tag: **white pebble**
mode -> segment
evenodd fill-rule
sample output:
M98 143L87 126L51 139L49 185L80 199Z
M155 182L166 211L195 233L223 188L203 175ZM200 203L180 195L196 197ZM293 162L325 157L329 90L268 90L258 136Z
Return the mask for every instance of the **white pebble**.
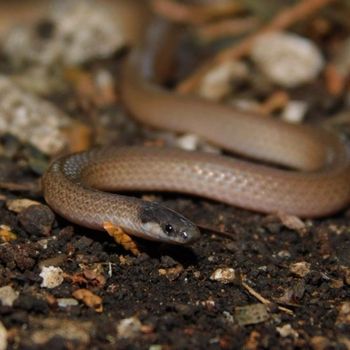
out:
M287 259L291 257L291 253L287 250L282 250L278 252L277 255L277 256L281 258L285 258Z
M226 96L230 93L232 89L231 82L236 81L240 81L248 76L248 70L245 64L241 62L235 61L228 61L216 67L208 72L204 77L201 82L199 89L199 95L208 99L216 101L220 100Z
M295 123L297 124L302 122L306 113L308 106L306 102L293 100L294 101L289 101L289 102L284 109L281 118L286 121L291 123Z
M200 140L198 136L194 134L185 134L177 139L177 143L176 141L178 147L185 150L192 151L198 149L198 146L200 142Z
M139 319L135 317L129 317L131 318L127 318L123 319L118 323L117 328L118 337L123 338L133 338L139 334L141 329L142 324L141 323Z
M12 306L14 302L18 297L19 293L16 291L10 286L5 286L0 288L0 301L3 306L8 306L12 307Z
M257 38L251 50L251 57L262 72L273 82L285 87L294 87L312 81L320 72L324 66L324 60L318 48L309 40L295 34L278 32L268 33Z
M210 277L211 280L215 280L220 282L224 284L227 284L233 282L236 278L235 271L233 268L229 268L227 267L225 268L219 268L213 272L211 276Z
M9 133L14 135L22 141L30 143L46 154L54 155L63 149L67 143L66 137L63 131L63 129L71 124L70 119L62 112L52 104L44 100L39 98L19 87L9 78L0 75L0 133Z
M80 303L75 299L73 298L58 298L57 300L58 306L64 308L72 306L76 306Z
M47 19L53 23L54 27L54 36L49 40L40 38L36 33L36 25L26 25L18 26L8 33L4 39L3 46L3 51L17 63L32 62L44 65L50 65L58 62L62 62L66 64L79 64L92 59L107 57L125 44L125 34L121 28L115 15L113 9L96 1L66 1L54 2L55 6L50 7L51 11L46 14Z
M299 334L294 330L290 324L285 324L285 325L280 327L276 327L277 332L279 333L281 337L286 337L290 336L296 339L299 337Z
M43 267L40 276L43 280L41 284L41 287L52 289L60 285L63 281L64 280L63 271L61 268L52 266L48 266L50 267Z

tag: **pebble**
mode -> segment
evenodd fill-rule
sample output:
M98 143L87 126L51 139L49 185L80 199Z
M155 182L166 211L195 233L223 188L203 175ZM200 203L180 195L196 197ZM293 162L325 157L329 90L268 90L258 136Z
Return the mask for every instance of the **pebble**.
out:
M277 254L278 257L285 259L287 259L291 257L291 253L287 250L280 250Z
M94 309L97 312L101 313L103 310L103 303L102 298L95 294L89 290L84 288L83 288L75 290L72 294L72 296L78 300L82 301L83 303L89 307Z
M67 258L67 255L59 252L58 255L50 257L39 262L38 264L41 269L44 267L54 266L56 267L64 263L64 262ZM47 240L45 244L45 242L39 242L41 241L37 242L40 243L44 249L47 249Z
M0 322L0 350L6 350L7 348L8 343L7 340L7 331L5 327L1 321Z
M232 82L242 81L244 79L248 77L248 68L244 63L236 61L229 61L221 64L208 72L203 78L200 85L199 90L199 95L210 100L215 101L219 101L231 93L232 89Z
M175 140L170 143L170 145L174 145L179 148L184 150L191 151L199 150L203 152L216 154L220 154L220 149L217 147L208 143L197 135L188 133L190 134L185 134L176 138Z
M200 139L198 135L192 134L185 134L177 139L177 146L182 149L190 151L193 151L197 149L200 142Z
M294 101L289 101L285 107L282 113L281 118L285 121L296 124L300 124L303 120L307 111L308 107L308 105L306 102L293 100Z
M161 350L163 349L163 345L159 344L152 344L154 345L150 345L148 350Z
M291 88L313 81L324 67L324 60L319 50L312 41L292 33L282 32L275 32L263 35L256 39L251 51L251 57L263 74L272 82L287 88Z
M286 324L280 327L276 327L277 332L279 333L281 337L286 337L290 336L294 338L295 339L297 339L299 336L298 332L294 330L290 324Z
M90 341L93 330L93 326L91 322L86 321L86 322L80 320L78 321L71 321L73 320L58 318L60 319L49 318L45 318L40 325L40 330L34 331L32 335L32 341L36 344L41 345L40 349L41 348L47 348L47 346L42 346L47 343L48 343L51 339L61 337L68 340L73 341L78 344L80 344L80 348L90 348L86 346Z
M50 266L48 267L43 267L40 276L43 280L41 284L41 287L52 289L60 285L64 280L64 274L62 269L58 267Z
M311 345L313 350L325 350L330 348L331 343L329 339L324 336L315 336L310 339L310 345Z
M45 15L46 32L38 30L38 24L16 26L5 36L2 44L4 53L19 65L23 65L27 62L43 65L52 65L61 62L67 65L79 64L97 58L102 58L107 57L125 44L125 39L124 34L110 8L101 4L100 2L86 1L57 1L50 7L51 11Z
M184 270L183 266L181 265L177 265L177 266L165 269L163 268L158 269L158 272L160 276L164 276L168 278L171 281L177 280Z
M283 213L277 213L276 217L280 220L283 225L289 229L294 230L300 233L305 233L305 232L307 228L306 224L298 217L297 216Z
M336 320L336 325L345 325L349 326L350 324L350 301L346 301L342 303L341 304L338 309L339 309L338 316Z
M347 285L350 285L350 267L344 266L342 266L341 269L343 273L344 277L344 280Z
M219 268L212 273L210 277L211 281L212 280L218 281L224 284L226 284L234 282L236 278L235 270L233 268L229 268L228 267L224 268Z
M55 219L55 216L51 209L48 206L41 204L37 205L33 205L28 207L19 213L17 217L19 221L25 230L29 233L34 235L45 236L49 236L51 232L51 229Z
M9 199L6 201L6 205L9 210L15 212L15 213L19 213L31 206L34 205L39 205L42 203L33 200L27 199L23 198L25 199Z
M7 306L12 307L14 302L18 297L19 293L12 288L12 286L7 285L9 286L4 286L0 288L0 301L3 306Z
M299 277L304 277L311 272L310 271L311 264L304 261L300 262L298 262L290 265L290 271L294 274Z
M76 299L72 298L58 298L57 300L58 306L64 308L72 306L76 306L80 304L79 303Z
M19 138L22 142L26 142L36 147L45 154L54 155L63 150L68 141L63 129L70 127L71 123L70 119L62 112L49 102L35 96L16 85L12 80L0 74L0 97L1 101L0 110L0 134L4 134L9 133Z
M252 305L248 305L240 307L236 307L235 310L235 318L237 321L239 325L246 325L257 324L265 321L269 319L269 315L267 307L263 304L250 304Z
M140 320L136 317L129 317L131 318L127 318L120 320L120 321L117 325L117 329L118 337L123 338L133 338L137 336L141 331L142 324Z
M13 232L11 227L7 225L1 224L0 227L0 242L9 242L17 239L17 235Z

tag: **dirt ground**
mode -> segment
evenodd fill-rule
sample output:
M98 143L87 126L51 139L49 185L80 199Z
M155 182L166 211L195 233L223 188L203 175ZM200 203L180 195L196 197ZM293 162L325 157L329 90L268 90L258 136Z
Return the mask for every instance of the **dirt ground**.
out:
M72 224L55 214L45 203L40 191L40 178L53 156L7 131L0 136L0 349L27 349L142 349L157 350L180 349L350 349L350 212L346 209L336 215L320 219L304 220L284 215L265 215L186 195L153 193L135 195L158 201L183 214L201 227L202 238L190 247L173 246L137 240L141 255L135 257L118 245L106 233L89 230ZM78 142L78 147L106 144L124 145L175 142L171 134L152 130L135 122L121 103L119 75L127 49L102 58L94 59L74 67L65 68L59 73L49 69L51 77L58 75L63 79L42 97L78 122L73 127L73 136L68 136L70 143ZM345 113L349 91L346 83L338 94L331 94L323 77L304 86L287 90L290 98L306 100L310 107L305 119L318 125L332 115ZM313 39L330 56L334 46L349 34L349 24L342 21L344 9L339 4L327 12L321 11L311 24L304 22L292 28L300 34L314 34ZM0 63L1 72L18 79L26 65L14 65L10 56L2 55ZM278 90L269 86L256 92L253 85L243 84L244 96L259 96L261 100ZM108 72L114 80L101 88L96 86L92 77L101 71ZM50 21L41 22L41 35L50 37ZM192 62L198 47L190 49L180 60ZM324 34L315 31L316 24L328 27ZM185 42L179 50L185 50L191 43Z

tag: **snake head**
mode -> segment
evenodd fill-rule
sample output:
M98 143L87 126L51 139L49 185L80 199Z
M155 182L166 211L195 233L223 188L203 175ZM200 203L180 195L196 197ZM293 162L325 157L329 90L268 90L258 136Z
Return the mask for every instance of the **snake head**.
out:
M190 244L199 239L200 233L196 225L186 218L178 213L168 208L158 204L149 202L145 202L141 207L140 214L141 228L143 231L143 235L149 239L166 242L166 243L186 245Z

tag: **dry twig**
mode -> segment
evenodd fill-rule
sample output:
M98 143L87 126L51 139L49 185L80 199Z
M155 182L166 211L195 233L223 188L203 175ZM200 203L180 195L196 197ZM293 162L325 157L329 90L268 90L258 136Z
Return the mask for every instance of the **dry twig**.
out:
M248 292L250 294L263 304L267 306L268 307L272 306L272 302L265 298L251 287L245 282L242 280L241 284ZM287 308L280 306L278 306L278 309L290 315L294 315L293 311Z
M255 18L251 17L246 17L244 18L238 18L223 20L217 22L204 24L200 26L197 30L197 36L203 41L213 41L219 38L226 36L233 36L242 35L247 33L257 28L260 22Z
M155 12L171 21L185 23L190 23L194 24L203 23L214 18L225 16L226 17L235 14L241 10L242 6L238 2L228 1L217 2L212 4L198 5L191 5L178 3L172 0L152 0L152 6Z

